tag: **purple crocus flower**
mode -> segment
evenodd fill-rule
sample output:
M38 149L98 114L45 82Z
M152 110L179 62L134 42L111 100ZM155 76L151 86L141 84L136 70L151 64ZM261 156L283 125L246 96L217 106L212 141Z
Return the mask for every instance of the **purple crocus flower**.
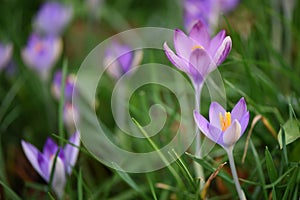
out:
M227 13L234 9L237 5L239 2L239 0L184 0L183 5L184 3L184 22L186 29L187 30L191 30L195 23L196 24L198 20L203 20L205 24L208 28L210 30L212 30L217 26L220 14L221 13Z
M67 6L61 3L57 2L47 2L42 5L42 6L34 20L34 26L37 31L47 35L57 35L61 34L70 21L72 17L72 8L71 6Z
M73 132L76 128L75 123L76 120L77 122L79 118L79 114L77 109L74 104L70 103L71 102L66 102L64 106L63 113L63 119L66 126L69 132Z
M66 76L65 83L65 101L70 102L71 102L72 98L73 91L75 86L75 80L76 78L74 74L70 74ZM52 84L52 92L54 96L57 100L59 100L61 96L62 75L62 73L61 71L57 71L54 76Z
M55 168L53 174L52 186L54 191L59 197L63 196L64 189L66 182L66 176L71 174L73 166L75 165L79 151L80 150L72 145L79 146L80 144L80 140L79 133L76 133L71 136L69 140L70 144L66 144L65 147L60 147L50 138L48 138L41 153L36 147L29 143L22 140L21 142L23 150L28 160L29 160L33 167L46 182L49 182L55 158L57 151L59 151L58 155L57 153Z
M62 49L62 42L60 38L58 38L50 36L42 37L36 34L32 34L29 39L27 45L22 51L22 57L25 63L25 64L34 69L42 76L42 79L47 79L49 72L51 68L55 63L59 57L61 53Z
M210 123L200 114L196 111L194 111L194 118L196 123L200 130L204 133L206 137L222 146L225 150L226 149L232 148L237 141L243 134L248 124L250 115L248 110L247 112L247 107L244 98L241 98L235 106L231 112L226 112L224 108L216 102L213 102L210 106L209 113L209 117Z
M110 48L107 48L105 56L104 63L105 66L109 66L107 70L108 70L108 72L113 78L118 79L123 75L130 71L132 68L140 63L142 59L142 51L137 51L133 52L133 50L127 45L114 42L108 47Z
M187 73L192 81L195 88L200 88L206 76L225 60L230 51L232 46L232 42L230 36L226 36L225 30L220 31L215 37L211 38L206 27L202 21L198 21L193 27L188 36L180 30L176 28L174 35L174 45L176 52L176 54L172 51L166 43L164 43L164 49L166 54L168 58L177 68L186 73Z
M7 65L11 58L12 54L13 46L10 44L4 44L0 43L0 70L7 66Z

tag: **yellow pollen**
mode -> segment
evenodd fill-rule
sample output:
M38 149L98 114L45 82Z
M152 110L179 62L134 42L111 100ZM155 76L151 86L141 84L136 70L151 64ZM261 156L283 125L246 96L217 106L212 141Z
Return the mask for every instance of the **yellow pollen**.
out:
M196 45L192 47L192 51L196 50L197 49L204 49L204 47L200 45Z
M231 124L231 116L230 112L226 112L224 116L220 113L219 116L220 120L220 124L222 131L225 131Z

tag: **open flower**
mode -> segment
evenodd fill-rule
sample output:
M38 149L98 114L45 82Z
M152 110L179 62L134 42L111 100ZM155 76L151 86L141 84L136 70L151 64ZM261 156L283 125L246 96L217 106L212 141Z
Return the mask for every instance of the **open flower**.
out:
M45 2L47 3L43 4L37 15L34 20L34 26L36 30L44 34L49 35L59 35L63 31L70 21L72 17L72 7L64 5L64 4L57 2Z
M0 70L7 66L7 65L11 58L12 54L12 50L13 48L11 44L4 44L0 43Z
M113 78L118 79L123 75L130 71L132 68L140 63L143 55L141 50L135 51L132 50L128 45L115 42L114 42L107 48L104 61L104 65L109 67L107 68L108 72Z
M29 39L27 45L22 51L22 57L25 63L25 64L34 69L42 76L42 79L47 79L49 71L53 66L59 57L61 53L62 49L62 43L61 39L54 37L50 36L42 37L36 34L32 34Z
M218 24L220 14L225 13L225 14L229 12L235 8L239 2L239 0L184 0L183 4L184 6L184 23L187 30L191 30L191 29L195 23L196 24L198 20L203 20L205 24L211 32Z
M72 171L72 167L75 165L77 158L79 150L78 148L71 145L79 146L80 142L79 133L76 133L71 136L69 140L70 144L66 144L65 147L58 147L56 143L52 139L48 138L45 144L42 153L35 147L31 144L27 142L23 141L21 142L23 150L26 156L32 165L34 169L38 172L45 181L49 183L52 170L53 170L53 175L52 185L53 189L59 197L62 197L64 190L66 182L66 175L70 175ZM55 168L53 169L53 164L56 158ZM56 153L58 155L55 159Z
M167 56L170 61L179 69L184 72L188 74L194 85L196 87L202 84L206 76L225 60L230 51L232 46L232 42L230 36L226 36L225 30L220 31L215 37L211 38L205 25L199 20L193 27L191 31L188 36L180 30L176 29L174 35L174 45L176 52L176 54L172 51L166 43L164 43L164 49Z
M71 102L72 100L72 96L75 86L75 80L76 78L74 74L70 74L66 76L65 83L65 101ZM54 97L58 100L60 99L61 95L62 76L62 72L61 71L57 71L54 76L52 83L52 92Z
M235 106L231 112L226 112L224 108L220 105L214 101L210 106L209 113L209 117L210 123L201 115L196 111L194 111L194 118L199 129L204 133L206 137L222 146L223 148L228 149L234 146L237 141L243 134L248 124L250 115L249 116L244 98L241 98Z

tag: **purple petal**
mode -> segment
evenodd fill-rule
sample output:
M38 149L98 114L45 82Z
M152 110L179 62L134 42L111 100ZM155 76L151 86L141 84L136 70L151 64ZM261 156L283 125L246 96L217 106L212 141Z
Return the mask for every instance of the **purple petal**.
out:
M245 131L248 125L250 116L249 111L248 111L244 114L245 115L240 118L239 122L241 126L241 133L242 135Z
M10 61L12 54L13 46L10 44L5 45L1 43L0 44L0 70L8 65L9 60Z
M209 116L210 122L212 125L220 129L221 131L220 119L220 115L221 113L224 117L224 115L226 112L226 111L221 105L216 102L212 102L210 106L209 112Z
M200 20L192 27L192 31L191 29L189 36L197 42L206 49L208 48L210 41L210 36L208 32L207 28L204 23Z
M43 149L43 153L47 159L51 159L49 158L56 154L58 147L56 143L50 138L47 138L46 142Z
M228 55L231 50L232 46L232 42L230 36L229 36L225 37L225 38L220 46L217 50L213 58L214 62L215 60L216 65L218 65L222 63Z
M45 165L47 165L48 160L44 158L44 156L32 145L22 140L21 142L23 150L27 158L30 162L35 170L37 171L39 175L41 175L44 180L47 181L49 180L49 174L45 172ZM41 167L40 163L41 165L42 163L42 169Z
M180 70L184 72L189 74L189 67L186 60L180 57L179 57L175 54L174 53L168 46L166 42L164 44L165 55L166 54L168 58L172 63L173 64Z
M242 97L234 107L232 110L231 115L231 116L233 120L236 119L239 121L240 121L240 119L244 116L247 111L246 103L244 97Z
M208 138L216 143L221 144L222 136L221 138L222 134L222 131L218 128L214 126L211 124L209 124L209 134L205 136L209 137Z
M52 187L55 192L59 197L61 199L64 193L64 190L66 182L66 178L65 167L63 160L58 156L56 159L54 172L53 173ZM55 157L54 156L50 159L49 164L49 174L51 174Z
M209 51L211 55L214 55L222 43L226 35L226 31L224 30L221 31L214 37L213 38L210 42L209 47Z
M234 122L227 128L223 134L223 146L225 147L229 147L235 144L237 141L241 136L241 127L240 123L236 120L234 120Z
M66 157L66 159L67 173L70 174L73 166L75 165L79 151L80 140L80 136L78 132L76 132L70 137L69 141L71 144L66 144L65 148L64 149L64 153ZM74 144L76 146L73 146ZM72 143L73 145L71 145Z
M193 47L197 45L197 43L184 34L181 30L176 29L174 35L174 47L176 51L177 55L184 59L185 59L186 63L189 60L191 51L192 51Z
M124 74L129 71L132 65L133 57L133 52L128 52L130 53L126 53L119 57L118 60L120 64L121 68L123 72L123 74Z
M208 74L208 72L211 61L210 57L204 49L195 49L191 54L189 65L189 67L190 73L196 82L202 82L207 74Z
M194 119L198 127L201 131L202 132L206 135L207 134L209 134L209 128L208 130L209 124L209 122L200 114L196 111L194 111Z

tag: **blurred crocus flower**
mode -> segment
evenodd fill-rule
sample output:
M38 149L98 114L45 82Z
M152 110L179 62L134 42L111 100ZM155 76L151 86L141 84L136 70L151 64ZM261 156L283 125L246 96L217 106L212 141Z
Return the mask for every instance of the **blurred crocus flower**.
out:
M250 115L248 110L247 112L247 107L244 98L241 98L235 106L231 112L227 112L223 107L216 102L214 102L210 105L209 114L209 122L200 114L196 111L194 111L194 118L198 127L204 133L206 137L222 146L226 150L232 148L245 131L248 124Z
M34 27L37 31L47 35L60 35L65 28L71 20L73 11L72 12L72 7L70 6L65 5L59 2L55 2L51 1L53 2L48 2L44 3L38 12L37 15L34 20Z
M166 43L164 43L164 49L167 56L170 61L179 69L184 72L189 76L192 81L195 88L200 89L206 76L225 60L230 51L232 46L232 42L230 36L226 36L225 30L220 31L215 37L212 38L211 39L206 26L199 20L193 27L188 36L180 30L176 29L174 35L174 46L176 54L172 51Z
M79 133L77 132L71 136L69 140L70 144L66 144L65 147L60 147L50 138L48 138L41 153L36 147L29 143L22 140L21 142L23 150L28 160L29 160L33 167L45 181L49 183L52 170L53 172L52 187L56 194L61 198L63 195L66 182L66 176L71 174L73 166L75 165L79 151L78 147L80 144L80 140ZM52 169L54 162L55 158L56 160L55 165L55 169ZM57 157L55 157L57 153ZM76 147L72 146L75 145Z
M238 4L240 0L184 0L183 4L184 6L184 20L185 28L189 31L198 20L203 20L205 24L209 29L209 30L214 29L217 25L219 20L220 14L224 13L225 14L229 12L235 8Z
M32 34L29 39L27 43L27 45L22 51L22 57L26 65L27 65L35 70L41 75L42 79L46 79L48 78L49 70L53 67L55 63L58 59L61 53L62 49L62 42L60 38L49 36L42 37L36 34Z
M76 128L75 123L76 120L77 122L79 118L79 114L78 111L75 106L75 105L69 102L66 102L64 106L63 115L64 124L65 124L69 132L74 132Z
M10 44L4 44L0 43L0 70L7 66L9 61L10 61L12 54L13 46Z
M75 80L76 78L74 74L70 74L66 76L65 83L65 101L70 102L71 102L72 98L73 91L75 86ZM52 84L52 93L57 100L59 100L61 96L62 77L62 73L61 71L57 71L54 76Z
M108 72L113 78L118 79L123 75L130 71L133 67L137 66L141 61L143 56L142 50L134 51L127 45L114 42L107 48L105 56L104 63L105 66L109 66L107 70Z

